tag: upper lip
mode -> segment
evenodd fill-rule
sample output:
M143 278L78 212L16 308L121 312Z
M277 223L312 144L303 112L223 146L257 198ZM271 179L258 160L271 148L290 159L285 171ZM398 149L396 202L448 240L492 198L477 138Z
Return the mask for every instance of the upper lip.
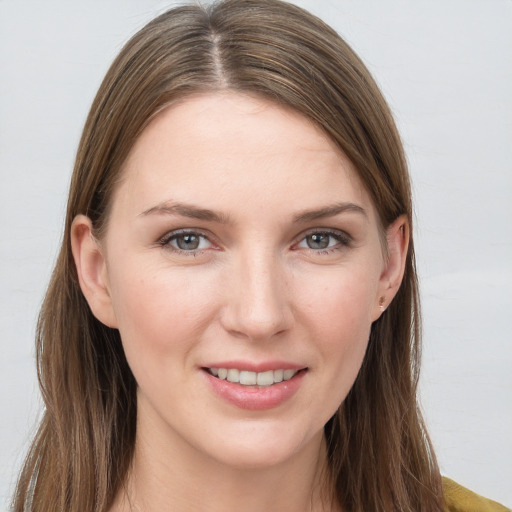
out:
M263 372L271 370L281 370L279 369L288 370L286 369L295 370L299 370L307 368L308 366L287 361L264 361L260 362L241 360L230 360L228 361L218 361L202 365L203 368L216 368L235 369L256 372Z

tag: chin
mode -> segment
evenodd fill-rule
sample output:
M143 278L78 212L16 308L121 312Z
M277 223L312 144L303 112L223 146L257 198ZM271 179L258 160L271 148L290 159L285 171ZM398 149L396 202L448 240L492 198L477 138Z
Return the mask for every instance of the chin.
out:
M323 438L323 429L312 436L305 436L303 432L294 433L290 426L284 426L278 429L274 428L264 428L270 425L259 426L255 425L250 428L242 435L228 434L212 446L205 447L218 462L224 465L246 471L257 470L279 466L293 460L301 455L308 456L319 453Z

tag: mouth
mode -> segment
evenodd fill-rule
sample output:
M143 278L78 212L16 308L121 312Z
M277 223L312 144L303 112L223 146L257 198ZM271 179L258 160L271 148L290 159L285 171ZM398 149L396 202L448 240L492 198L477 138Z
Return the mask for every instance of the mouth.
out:
M304 381L304 377L308 371L308 367L302 367L286 362L280 362L276 361L257 364L249 361L241 362L227 361L223 363L219 362L210 366L205 366L201 368L209 385L215 394L226 402L239 409L257 411L261 411L273 409L288 403L301 388Z
M298 374L307 370L307 368L297 369L282 369L270 370L259 372L244 370L233 368L221 368L210 367L203 368L206 372L220 380L225 380L232 383L239 384L243 386L261 388L266 388L282 382L288 381Z

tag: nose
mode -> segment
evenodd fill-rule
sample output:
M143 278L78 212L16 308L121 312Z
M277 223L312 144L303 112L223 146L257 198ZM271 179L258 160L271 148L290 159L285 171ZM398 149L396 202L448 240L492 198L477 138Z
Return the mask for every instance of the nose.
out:
M259 254L240 254L231 269L230 276L224 290L225 301L221 316L221 322L225 330L237 337L257 341L269 340L289 330L293 321L293 317L287 282L287 274L285 269L277 256L259 251Z

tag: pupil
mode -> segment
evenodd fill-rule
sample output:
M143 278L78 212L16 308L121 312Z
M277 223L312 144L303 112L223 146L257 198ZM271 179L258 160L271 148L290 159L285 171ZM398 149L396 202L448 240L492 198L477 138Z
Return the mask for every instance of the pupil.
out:
M312 234L307 237L307 239L308 247L314 249L324 249L328 247L329 245L329 235L323 234Z
M193 235L187 234L189 235L181 235L183 236L177 238L177 244L180 249L185 250L193 250L198 248L199 244L199 237Z

